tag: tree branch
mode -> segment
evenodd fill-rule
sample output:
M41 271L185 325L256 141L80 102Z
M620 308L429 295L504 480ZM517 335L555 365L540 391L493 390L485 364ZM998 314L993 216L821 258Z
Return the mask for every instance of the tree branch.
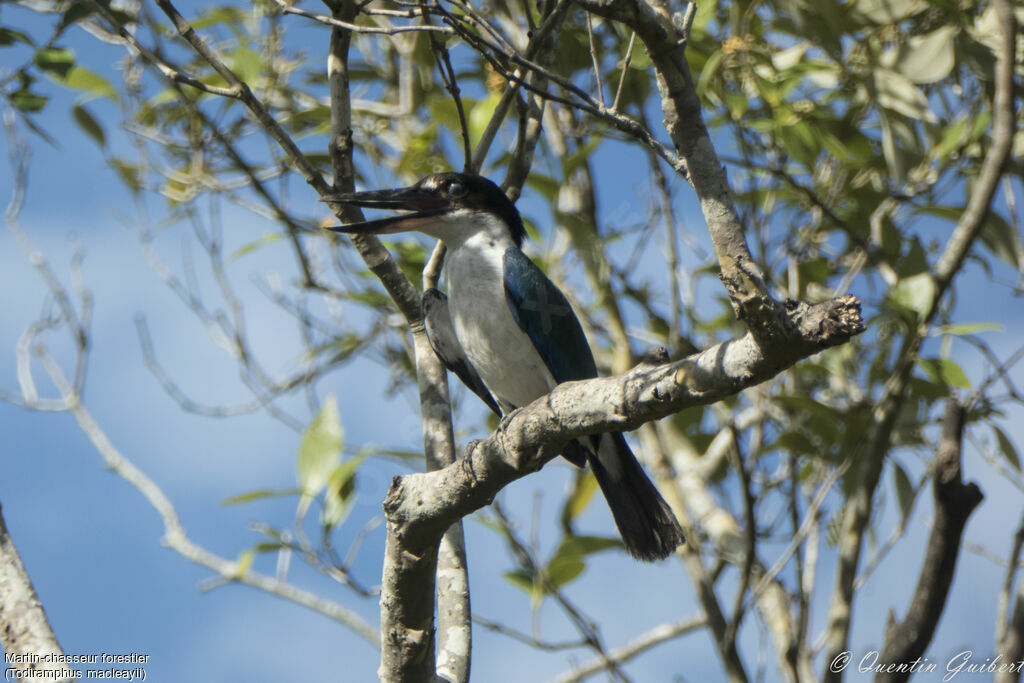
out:
M862 330L858 302L850 296L816 305L794 304L780 328L796 332L775 346L764 346L749 334L671 364L653 366L643 364L622 375L559 385L548 395L506 417L500 428L485 440L471 444L462 460L439 471L395 477L384 504L388 527L381 611L392 613L392 624L403 627L385 632L385 651L395 651L385 680L429 681L433 673L423 662L432 662L432 627L422 582L432 580L437 544L445 530L461 517L490 503L501 487L535 470L560 453L561 447L569 439L587 434L628 429L691 406L711 403L769 378L800 359L828 347L842 343Z
M847 649L856 576L864 533L870 520L873 498L891 442L891 436L904 402L911 373L924 335L937 312L941 300L977 238L988 211L997 184L1011 152L1015 117L1013 94L1013 80L1016 27L1012 6L1005 0L994 0L993 4L999 17L1003 33L996 66L992 141L982 165L983 170L973 188L968 204L942 254L932 271L932 278L935 285L929 306L919 323L906 334L882 396L878 401L859 481L849 500L839 548L839 562L826 633L826 662L832 662ZM826 667L824 681L838 681L842 675Z
M623 663L664 642L685 635L705 626L707 621L703 614L680 621L659 625L640 635L624 645L609 651L605 657L596 657L579 667L558 676L554 679L554 683L575 683L607 668L608 662Z
M779 334L770 324L777 319L778 304L770 295L762 275L747 246L743 228L735 208L724 167L714 149L704 122L695 83L684 55L685 39L673 24L669 8L654 0L581 0L580 4L590 12L624 24L634 31L644 44L653 65L660 94L665 127L683 164L683 172L693 187L700 202L721 270L721 277L737 314L759 338Z
M318 597L313 593L276 578L250 570L244 560L228 560L209 551L189 539L173 505L158 485L115 447L75 392L52 357L44 351L41 360L54 384L70 407L70 411L109 469L138 490L159 515L164 526L163 543L191 561L214 571L226 581L242 583L289 600L325 615L347 626L375 646L380 646L377 632L356 613L334 602Z
M44 659L49 655L64 655L6 526L3 516L0 511L0 644L7 655L14 660L7 662L12 669L20 674L17 678L43 677L42 671L54 672L45 677L49 680L65 681L73 679L72 672L68 667Z
M1008 559L1006 575L999 599L996 618L996 652L1002 655L1007 662L1017 662L1024 659L1024 580L1018 583L1011 617L1007 618L1014 580L1018 572L1020 552L1024 544L1024 519L1014 535L1013 546ZM1020 679L1020 671L1009 671L999 670L994 677L995 683L1017 683Z
M983 499L983 494L975 483L964 484L961 475L961 457L964 425L967 409L952 397L947 403L941 438L932 464L933 478L934 519L917 585L904 620L897 623L891 613L886 630L885 644L880 661L896 665L897 671L881 671L875 677L876 683L894 683L909 680L912 662L922 657L934 633L943 610L955 572L961 538L969 516Z
M360 25L334 18L326 15L309 12L292 6L281 0L273 0L284 14L291 14L304 17L334 27L344 29L352 33L365 34L388 35L411 32L419 32L452 34L455 32L451 28L442 26L423 25L389 26L378 27ZM421 14L417 16L426 16Z
M424 659L416 663L419 673L432 681L435 675L433 631L435 588L437 592L440 650L437 667L446 680L458 683L468 681L470 668L471 622L467 565L461 521L456 519L440 548L440 560L437 546L414 562L385 551L381 606L381 630L384 642L380 673L383 680L403 679L402 665L395 662L393 639L408 637L410 623L419 636ZM423 325L419 293L397 267L389 253L374 236L354 236L353 241L367 265L376 273L406 318L412 333L421 411L426 467L428 471L449 465L456 460L446 372L431 348ZM351 33L343 26L337 24L332 28L328 69L331 103L331 135L330 148L336 190L351 190L354 186L354 175L348 61ZM388 569L396 564L409 568L418 598L400 606L386 598L389 594L388 577L394 573ZM343 24L352 22L359 8L351 0L331 4L334 17ZM440 267L440 253L437 262L426 274L428 281ZM360 211L348 205L340 205L342 213ZM429 625L426 631L418 627L423 624Z

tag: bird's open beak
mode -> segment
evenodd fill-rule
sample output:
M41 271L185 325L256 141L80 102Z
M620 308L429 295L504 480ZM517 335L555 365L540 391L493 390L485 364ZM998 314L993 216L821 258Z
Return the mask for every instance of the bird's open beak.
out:
M325 197L324 201L331 203L344 203L366 208L391 209L407 210L413 212L390 217L325 228L329 230L349 234L384 234L418 230L432 218L447 211L450 207L448 200L431 191L413 187L396 189L341 194Z

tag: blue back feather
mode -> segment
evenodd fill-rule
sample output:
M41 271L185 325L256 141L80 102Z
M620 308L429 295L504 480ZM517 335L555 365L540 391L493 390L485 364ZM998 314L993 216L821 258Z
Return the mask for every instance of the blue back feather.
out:
M503 255L503 276L506 298L513 317L521 329L527 334L557 383L597 377L596 364L582 328L565 296L523 252L516 248L508 248Z

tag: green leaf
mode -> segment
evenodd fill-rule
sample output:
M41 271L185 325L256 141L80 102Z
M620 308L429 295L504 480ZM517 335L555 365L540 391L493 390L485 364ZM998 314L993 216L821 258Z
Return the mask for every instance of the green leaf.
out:
M247 549L240 554L237 561L237 565L235 573L235 577L243 577L250 569L253 563L255 556L255 551L252 549Z
M595 136L589 139L587 143L562 160L562 164L563 174L567 177L573 173L576 169L586 162L603 139L599 136Z
M358 468L370 454L370 452L363 452L338 466L331 473L325 493L324 507L322 517L322 523L327 528L332 528L341 522L347 515L355 499L355 479Z
M963 324L952 324L939 326L930 332L930 336L950 335L953 336L965 336L988 331L1003 331L1005 327L996 323L986 323Z
M549 582L549 586L552 590L562 587L581 575L585 568L585 564L580 557L560 556L556 556L549 564L546 571L546 575Z
M80 104L75 104L72 109L72 113L75 121L84 132L96 141L101 148L105 147L106 140L105 131L98 121L84 105Z
M888 298L893 302L904 308L916 313L919 319L923 319L928 314L934 298L935 290L935 283L928 271L908 277L903 278L888 292Z
M853 7L854 11L865 16L873 22L881 24L896 23L927 8L928 4L922 0L855 0Z
M191 21L193 28L198 30L218 24L224 24L230 27L243 24L247 15L238 8L226 7L217 7L201 10L200 15Z
M79 66L75 66L67 73L66 77L59 79L60 83L66 87L76 90L83 91L94 97L106 97L112 100L117 100L116 90L107 80L91 71Z
M374 451L373 454L397 460L404 463L415 463L419 464L422 460L424 456L422 451L411 451L396 449L380 449Z
M937 82L950 74L954 66L954 33L957 29L953 25L947 24L927 34L912 36L896 50L888 51L881 56L880 63L893 69L917 84L929 84Z
M789 431L779 436L774 446L788 453L799 454L818 455L819 451L806 435L798 431Z
M617 539L595 536L566 536L562 540L558 548L549 561L545 570L545 574L548 581L547 590L557 589L569 583L581 575L585 568L584 557L608 549L621 547L621 542Z
M240 45L231 53L232 69L239 79L251 87L263 71L263 62L261 54L251 49L246 45Z
M967 124L967 117L965 116L945 127L942 132L942 136L931 151L934 158L943 159L966 142Z
M221 501L221 505L232 505L244 503L270 498L292 496L301 494L301 489L267 489L257 490L233 496L226 498Z
M96 9L87 2L73 2L70 6L64 13L59 26L63 29L91 15ZM108 2L104 2L103 5L109 4Z
M971 384L963 370L955 361L947 358L918 358L917 363L933 381L945 383L950 386L967 389L971 388Z
M240 247L229 257L228 261L229 265L243 256L262 247L280 240L284 237L283 233L277 232L275 233L268 233L256 240Z
M262 542L255 544L252 548L253 551L258 553L277 552L288 546L282 542Z
M833 272L833 270L827 257L819 257L810 260L802 261L798 264L798 270L800 277L800 282L802 289L806 289L806 284L810 282L819 283L824 283Z
M1024 268L1024 262L1020 262L1020 255L1022 251L1019 234L1004 217L993 211L989 211L979 233L979 239L991 252L1001 260L1020 270Z
M117 172L121 179L136 196L140 191L141 187L139 176L139 168L138 166L118 157L111 158L111 164Z
M946 398L950 395L949 386L945 382L939 381L935 381L915 376L910 378L908 385L911 396L932 401L942 398Z
M327 485L330 475L339 463L344 441L344 437L337 406L336 396L328 394L319 413L305 431L298 455L298 482L305 496L315 496Z
M0 47L12 46L15 42L19 42L34 46L34 43L29 36L21 31L12 28L0 26Z
M575 519L584 511L591 500L596 489L596 479L588 471L582 476L578 477L571 493L565 504L562 515L563 520L570 521Z
M878 104L882 107L902 114L913 120L922 120L934 123L938 120L928 105L928 100L922 91L906 76L880 66L874 70L874 82Z
M1000 450L1004 457L1019 474L1022 470L1021 460L1013 443L1000 427L992 425Z
M833 548L837 547L842 534L843 521L845 508L839 508L828 522L826 529L826 542L829 548Z
M806 121L796 120L779 126L779 133L783 147L788 155L794 159L801 162L807 166L812 166L817 158L821 148L814 136L811 125Z
M712 79L721 67L724 57L724 53L720 50L716 50L708 59L700 73L696 88L698 95L703 96L707 93L711 79Z
M45 48L38 51L35 55L33 61L43 71L53 75L60 79L66 78L69 72L74 67L74 55L72 51L62 48Z
M801 42L787 48L774 52L771 56L771 61L776 71L781 72L788 70L800 64L803 60L805 54L810 46L809 42Z
M553 178L536 172L531 172L526 181L526 185L538 192L549 202L554 203L560 189L560 183Z
M43 129L34 123L31 117L24 117L23 122L30 130L40 137L55 149L59 149L57 142Z
M805 427L820 437L827 444L836 444L840 439L840 430L838 425L843 423L843 416L834 408L806 396L792 395L779 395L771 399L791 414L804 420Z
M917 493L906 472L900 464L894 461L893 464L893 472L894 484L897 500L901 513L901 522L905 524L912 510Z
M879 112L879 121L881 129L881 141L883 154L889 173L896 182L900 184L905 180L906 164L900 148L896 141L893 127L889 117L883 112Z
M607 550L622 547L622 542L618 539L601 536L569 536L564 538L560 545L560 549L565 549L565 552L577 553L581 556L586 556Z
M494 115L497 105L502 97L499 93L494 93L476 103L471 109L467 118L468 131L473 145L475 146L479 141Z
M897 273L901 279L927 272L929 268L927 253L919 238L915 235L910 241L907 251L899 260L897 267Z
M523 590L532 596L536 593L533 578L524 570L517 570L506 572L502 575L515 586Z
M35 94L26 89L22 89L17 91L10 96L9 100L18 110L29 113L34 112L38 112L44 108L49 98L45 96Z

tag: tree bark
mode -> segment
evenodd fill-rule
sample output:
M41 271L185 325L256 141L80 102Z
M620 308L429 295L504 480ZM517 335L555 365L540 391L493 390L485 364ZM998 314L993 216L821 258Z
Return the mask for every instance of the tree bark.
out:
M41 676L43 671L51 671L56 673L47 676L47 680L67 681L72 679L70 669L59 662L47 661L52 655L64 655L45 613L0 512L0 642L4 651L13 660L7 662L13 670L21 673L20 677ZM69 675L60 676L61 671Z
M880 660L884 667L895 667L894 671L879 671L875 677L876 683L895 683L908 680L915 661L919 662L932 638L944 608L955 571L962 535L968 518L983 499L983 494L973 482L964 485L961 474L961 455L964 424L967 409L952 397L947 404L941 438L932 464L933 478L934 520L916 588L904 620L897 623L891 614L886 630L886 640Z
M447 529L465 515L490 503L503 486L536 470L558 454L569 439L592 433L626 430L692 406L712 403L765 380L805 357L845 341L862 330L859 303L852 297L842 297L818 305L791 304L778 328L792 333L767 347L749 334L673 363L658 365L642 364L623 375L562 384L547 395L506 417L497 431L484 440L470 444L462 460L437 471L395 477L385 500L387 539L381 604L388 625L384 634L384 665L379 675L386 681L434 682L432 603L438 543Z

